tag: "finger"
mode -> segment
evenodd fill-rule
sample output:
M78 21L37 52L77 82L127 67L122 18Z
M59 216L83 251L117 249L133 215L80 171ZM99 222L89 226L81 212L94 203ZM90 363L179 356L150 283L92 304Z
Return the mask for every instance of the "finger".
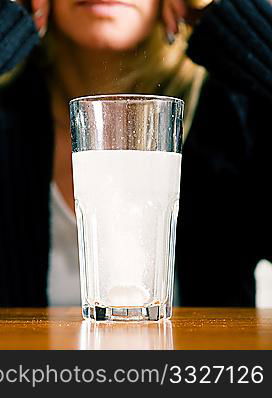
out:
M39 32L40 36L43 37L46 31L48 19L49 11L49 1L47 0L32 0L32 6L34 19L36 27Z
M46 0L32 0L32 8L34 13L38 10L43 8L44 6L44 2L45 4Z

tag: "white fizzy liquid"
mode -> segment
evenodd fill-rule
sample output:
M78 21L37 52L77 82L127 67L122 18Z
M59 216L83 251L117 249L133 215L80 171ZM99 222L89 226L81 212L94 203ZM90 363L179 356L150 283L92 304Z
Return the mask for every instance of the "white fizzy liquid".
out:
M73 163L74 191L78 226L81 276L82 300L91 305L97 304L108 306L142 306L163 301L167 293L167 272L169 252L169 234L171 218L173 214L177 215L179 198L180 182L181 154L155 151L111 150L90 150L73 153Z

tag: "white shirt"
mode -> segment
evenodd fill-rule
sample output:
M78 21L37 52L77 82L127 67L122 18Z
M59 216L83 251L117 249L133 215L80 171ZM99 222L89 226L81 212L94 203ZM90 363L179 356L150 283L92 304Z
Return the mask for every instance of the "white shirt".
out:
M51 306L80 306L80 287L79 270L78 247L76 220L75 215L66 203L61 194L56 184L54 181L51 185L51 249L49 255L49 267L47 288L48 304ZM177 291L178 289L176 277L175 280L175 296L174 302L177 306L179 301L176 301L178 296Z
M49 267L47 288L48 304L51 306L76 306L80 305L80 292L79 269L77 233L76 220L75 216L64 200L56 184L53 182L51 185L51 249L49 255Z
M56 184L52 182L51 187L51 250L49 256L49 266L47 290L48 300L50 306L80 306L80 301L79 263L78 256L77 229L75 216L64 200ZM256 300L257 307L271 307L272 303L272 291L271 287L272 279L272 266L266 262L262 261L258 266L255 273L257 285ZM174 304L179 305L178 296L178 287L177 278L175 278L175 285Z

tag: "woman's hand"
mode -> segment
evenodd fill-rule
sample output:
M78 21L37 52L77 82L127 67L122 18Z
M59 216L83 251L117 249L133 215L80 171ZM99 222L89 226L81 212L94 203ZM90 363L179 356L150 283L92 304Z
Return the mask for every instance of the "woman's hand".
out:
M36 27L39 33L40 37L43 37L45 34L47 29L47 25L49 12L49 0L31 0L31 2L33 17ZM19 3L23 5L26 5L26 0L15 0Z
M49 12L49 0L32 0L32 7L35 24L40 35L42 38L45 34L47 29L48 18Z

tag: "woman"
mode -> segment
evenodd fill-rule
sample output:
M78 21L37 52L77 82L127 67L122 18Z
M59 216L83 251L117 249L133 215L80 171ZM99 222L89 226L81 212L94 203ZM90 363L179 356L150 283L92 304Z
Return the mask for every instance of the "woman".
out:
M37 64L37 56L33 55L18 76L1 91L0 117L1 145L0 162L2 188L1 203L1 260L0 305L31 306L57 302L57 286L52 287L54 276L50 278L50 274L65 275L56 271L60 234L54 225L54 210L65 202L66 213L73 211L73 205L69 127L67 101L73 97L96 93L149 92L185 96L188 104L185 127L191 131L184 146L182 203L177 247L177 261L180 280L180 295L182 305L254 305L254 268L258 259L271 256L267 236L258 236L255 229L265 225L263 216L270 218L269 193L265 199L258 197L259 188L267 186L266 181L270 175L270 167L263 155L269 148L270 138L266 131L271 103L272 64L271 57L271 7L266 0L252 0L245 10L238 0L221 0L199 11L189 9L183 0L164 0L161 8L158 0L141 0L120 1L118 5L108 1L52 0L51 5L49 29L45 37L46 67ZM190 39L187 54L196 62L206 67L210 74L204 83L203 69L195 66L184 54L184 28L178 36L178 20L185 18L197 24ZM36 22L40 35L44 34L49 3L45 0L33 1ZM177 39L170 58L168 45L167 60L161 53L164 36L172 43L176 34ZM49 221L49 203L54 204L52 224ZM159 27L161 19L166 29L165 35ZM201 97L198 102L198 92L202 83ZM14 66L9 58L8 69ZM145 64L153 66L145 69Z

